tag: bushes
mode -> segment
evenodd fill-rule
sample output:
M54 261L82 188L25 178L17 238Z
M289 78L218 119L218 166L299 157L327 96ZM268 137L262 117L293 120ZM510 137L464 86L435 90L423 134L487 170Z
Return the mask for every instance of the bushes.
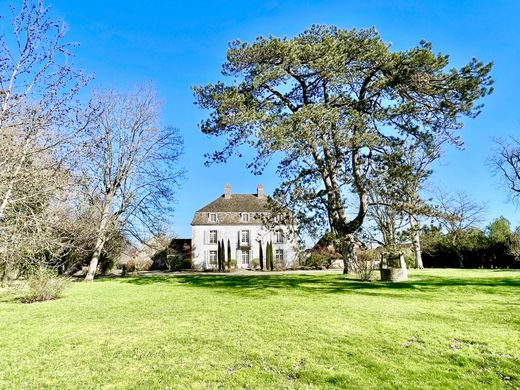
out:
M313 250L305 260L304 262L304 266L309 268L316 269L326 269L330 267L334 259L331 255L330 252L325 249L320 248L320 249Z
M193 268L192 267L192 262L190 258L186 258L183 256L179 254L168 254L165 258L165 262L167 270L170 271L179 271L189 269Z
M355 260L352 265L353 270L358 276L362 281L370 281L375 267L375 262L377 258L377 254L375 250L369 250L371 249L358 252Z
M54 270L48 268L38 267L28 274L26 282L29 290L27 294L23 297L23 301L28 303L42 301L52 300L60 297L62 293L70 284L70 280L64 277L58 276Z

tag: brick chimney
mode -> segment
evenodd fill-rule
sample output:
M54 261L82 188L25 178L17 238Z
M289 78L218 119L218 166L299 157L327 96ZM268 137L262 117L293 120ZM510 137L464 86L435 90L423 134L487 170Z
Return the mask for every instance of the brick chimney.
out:
M231 185L228 183L226 183L224 189L224 198L226 199L230 199L231 197Z
M263 186L262 184L258 184L257 187L257 197L260 199L265 199L265 196L263 190Z

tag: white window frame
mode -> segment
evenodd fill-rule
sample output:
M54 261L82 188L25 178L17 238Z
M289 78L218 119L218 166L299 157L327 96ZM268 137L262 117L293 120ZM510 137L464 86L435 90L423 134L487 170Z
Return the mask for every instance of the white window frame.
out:
M250 234L249 230L241 230L240 235L240 245L242 246L246 246L250 245ZM246 240L244 240L244 236L246 236Z
M279 261L283 262L284 260L284 250L282 249L275 249L275 261Z
M241 251L241 264L244 265L249 265L250 261L250 255L249 251ZM243 260L246 259L246 261Z
M208 236L208 243L211 244L217 244L218 240L218 235L217 230L210 230ZM214 240L212 240L212 235L214 235Z
M209 213L208 217L208 221L214 223L218 222L217 221L217 214L215 213Z
M217 265L218 263L217 255L218 256L217 250L210 250L208 256L208 260L210 265ZM212 258L214 254L214 258L212 260Z
M244 222L250 222L250 217L249 213L242 213L241 216L241 221Z
M280 243L284 243L284 233L282 229L279 229L275 231L275 243L282 244Z

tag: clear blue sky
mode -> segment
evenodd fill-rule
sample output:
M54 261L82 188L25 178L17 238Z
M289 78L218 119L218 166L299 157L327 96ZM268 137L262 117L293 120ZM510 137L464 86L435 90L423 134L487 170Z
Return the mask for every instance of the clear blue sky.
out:
M153 81L164 101L163 122L179 127L185 139L185 155L182 162L188 171L188 177L179 192L174 230L180 237L189 237L191 233L190 223L194 211L221 194L225 183L230 181L233 192L254 192L258 182L262 182L267 192L272 192L278 181L272 170L268 170L262 177L255 177L245 169L244 162L238 158L227 164L204 168L203 154L214 149L220 141L208 138L199 132L197 125L206 114L194 106L190 86L219 80L221 65L224 61L228 42L237 38L249 41L260 35L293 36L313 24L333 24L343 28L363 28L375 26L386 42L392 42L395 49L405 49L415 45L422 39L432 42L435 50L450 54L453 65L460 66L474 57L486 62L494 61L495 93L485 99L483 113L475 120L467 120L462 134L465 150L449 149L445 155L440 166L435 167L434 182L452 191L465 191L476 200L489 202L488 220L503 214L515 225L520 225L520 217L516 208L507 201L506 192L492 175L486 161L492 147L491 137L520 133L520 116L518 107L520 48L520 0L511 0L361 1L235 1L167 1L95 0L83 1L55 0L50 2L53 14L62 16L69 28L68 39L81 43L75 62L96 77L91 86L124 88L136 83Z

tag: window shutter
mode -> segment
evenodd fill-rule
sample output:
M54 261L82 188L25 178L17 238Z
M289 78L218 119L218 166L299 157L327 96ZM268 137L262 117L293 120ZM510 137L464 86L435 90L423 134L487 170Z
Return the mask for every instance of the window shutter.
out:
M248 245L251 246L253 245L250 243L252 243L251 230L248 230Z
M238 248L240 247L241 239L241 232L242 231L238 230L238 234L237 247Z
M206 244L208 243L208 231L205 230L204 233L204 238L203 243Z
M206 269L209 265L208 256L208 252L206 249L204 252L204 262Z

